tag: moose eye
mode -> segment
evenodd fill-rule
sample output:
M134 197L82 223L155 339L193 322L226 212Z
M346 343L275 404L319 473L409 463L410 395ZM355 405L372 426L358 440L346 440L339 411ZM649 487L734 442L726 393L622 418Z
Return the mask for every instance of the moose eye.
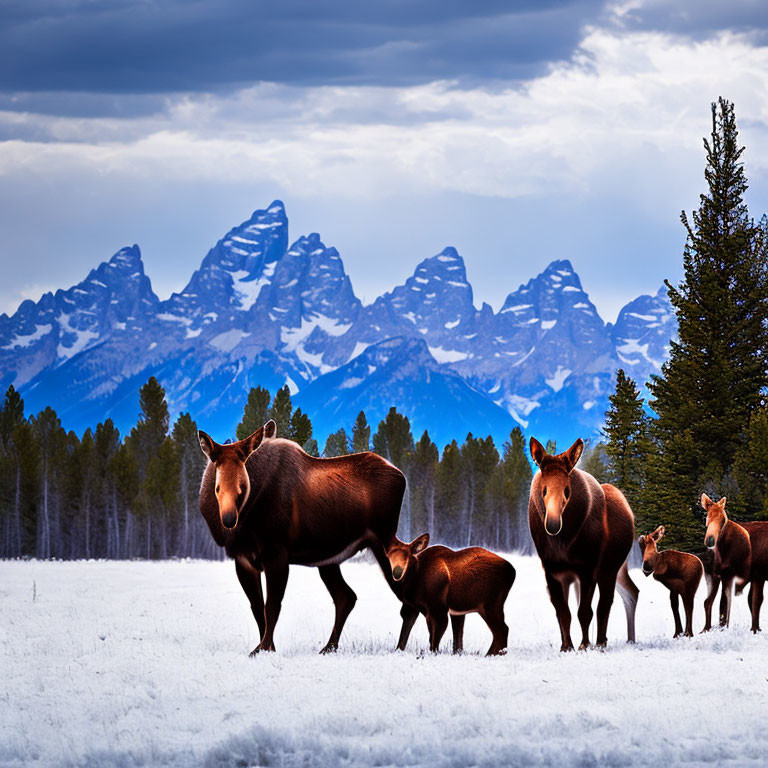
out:
M547 493L547 489L545 486L542 492L542 496L545 497L546 497Z
M566 488L564 492L565 498L568 499L570 495L570 489L568 488Z
M215 491L217 495L220 491L220 487L221 486L217 485Z

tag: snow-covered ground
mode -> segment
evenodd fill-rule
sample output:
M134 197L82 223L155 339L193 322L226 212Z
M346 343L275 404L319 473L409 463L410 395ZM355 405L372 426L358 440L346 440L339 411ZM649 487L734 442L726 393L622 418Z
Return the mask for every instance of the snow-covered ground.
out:
M464 657L450 656L450 628L439 656L425 655L426 627L420 618L406 653L392 653L399 627L398 605L375 565L357 561L341 567L359 597L336 656L318 656L332 625L332 605L315 569L293 567L276 637L277 654L247 658L257 641L255 624L230 562L1 562L0 567L0 765L304 766L633 765L764 765L768 756L768 636L750 634L745 596L735 599L731 629L675 641L667 590L634 570L631 575L641 589L637 645L627 646L623 607L617 597L611 619L608 650L560 654L557 627L538 560L511 555L519 574L506 605L511 650L505 658L484 658L491 636L478 616L468 616ZM697 596L696 629L702 628L704 585Z

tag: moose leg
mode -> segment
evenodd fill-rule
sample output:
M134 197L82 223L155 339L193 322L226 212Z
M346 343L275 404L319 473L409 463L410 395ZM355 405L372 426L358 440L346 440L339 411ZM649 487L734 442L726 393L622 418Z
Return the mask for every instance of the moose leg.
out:
M582 575L579 580L580 584L579 595L580 600L577 614L582 630L582 639L578 650L585 650L590 646L589 633L589 629L593 616L592 602L596 586L595 582L590 576Z
M488 610L484 609L480 611L480 615L486 622L493 635L492 643L487 652L487 656L505 654L507 646L509 629L504 619L503 604L490 607Z
M561 632L561 652L572 651L574 647L571 640L570 633L571 614L567 602L567 594L560 581L547 573L546 579L551 601L555 609Z
M702 632L706 632L712 629L711 621L712 607L718 591L721 581L719 576L715 574L711 574L707 579L709 587L709 591L704 601L705 617L705 625Z
M259 631L259 639L261 640L265 627L264 601L263 596L261 578L261 572L254 567L248 559L242 556L238 556L235 561L236 573L239 581L245 593L249 600L252 612L257 623Z
M720 610L720 626L729 627L730 613L733 594L734 578L730 577L729 579L723 581L723 585L721 597Z
M684 636L689 637L693 637L693 620L694 602L695 590L692 594L690 591L684 595L683 602L686 618L686 624Z
M753 581L750 586L749 595L750 609L752 617L752 632L756 633L760 631L759 620L760 609L763 601L764 581Z
M337 650L340 636L344 625L349 614L355 606L357 599L356 595L343 578L339 564L320 566L318 570L322 580L329 592L335 605L335 622L329 640L320 653L333 652Z
M430 611L427 618L430 634L430 651L436 654L439 650L440 642L448 626L448 611L441 608L434 612Z
M402 618L402 625L400 634L396 649L400 651L404 651L406 647L413 626L419 614L418 610L412 606L403 603L401 607L400 614Z
M614 596L617 575L612 574L604 576L599 582L599 598L597 608L597 630L596 645L604 648L607 644L607 629L610 612Z
M287 582L289 570L287 561L275 561L265 564L265 570L267 593L265 608L265 629L260 644L251 652L252 656L262 651L275 651L273 636L275 626L279 616Z
M463 636L465 620L465 614L455 615L452 614L450 618L451 620L453 636L453 653L455 654L463 652Z
M639 593L639 590L629 576L627 562L625 561L620 568L617 576L616 587L622 599L625 609L627 625L628 643L635 643L635 616Z
M678 593L674 591L670 591L670 600L675 626L675 631L673 637L677 638L683 631L682 625L679 612L679 597Z

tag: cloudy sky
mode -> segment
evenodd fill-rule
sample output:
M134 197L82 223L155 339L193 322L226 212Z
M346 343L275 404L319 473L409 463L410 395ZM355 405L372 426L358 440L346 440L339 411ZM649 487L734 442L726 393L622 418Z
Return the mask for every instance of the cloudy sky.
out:
M710 130L710 103L721 95L735 102L751 187L748 202L755 217L768 210L768 5L760 0L634 0L607 3L590 0L283 0L2 0L0 34L0 311L13 311L21 299L73 283L125 244L139 243L155 290L162 298L182 287L209 247L229 228L278 197L286 203L293 238L314 231L339 249L358 295L368 301L405 278L419 260L453 244L465 258L477 305L486 300L498 309L506 294L557 258L570 258L605 320L613 320L620 305L642 292L655 292L665 277L677 280L684 237L678 214L695 207L704 188L702 139Z

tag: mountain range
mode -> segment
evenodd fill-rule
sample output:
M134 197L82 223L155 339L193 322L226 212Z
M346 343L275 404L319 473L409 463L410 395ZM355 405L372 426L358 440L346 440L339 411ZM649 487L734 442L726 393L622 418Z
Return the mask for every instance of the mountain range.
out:
M321 448L327 434L343 426L348 431L361 408L374 428L392 404L410 418L416 438L425 428L439 445L472 434L493 436L499 445L517 423L528 433L563 444L578 437L597 437L619 366L640 383L659 371L676 331L675 317L664 289L636 298L622 309L615 324L604 323L568 260L559 260L509 294L497 313L486 303L477 309L462 257L451 246L422 261L406 281L365 306L356 296L339 253L313 233L290 244L284 204L275 201L226 234L208 253L183 290L162 301L154 292L137 245L124 248L73 287L23 302L13 315L0 314L0 387L15 386L23 394L28 413L52 405L66 428L80 431L110 417L123 432L137 421L139 387L153 374L166 389L171 415L188 410L201 427L220 440L233 436L250 387L261 385L273 391L287 383L295 403L310 416Z

